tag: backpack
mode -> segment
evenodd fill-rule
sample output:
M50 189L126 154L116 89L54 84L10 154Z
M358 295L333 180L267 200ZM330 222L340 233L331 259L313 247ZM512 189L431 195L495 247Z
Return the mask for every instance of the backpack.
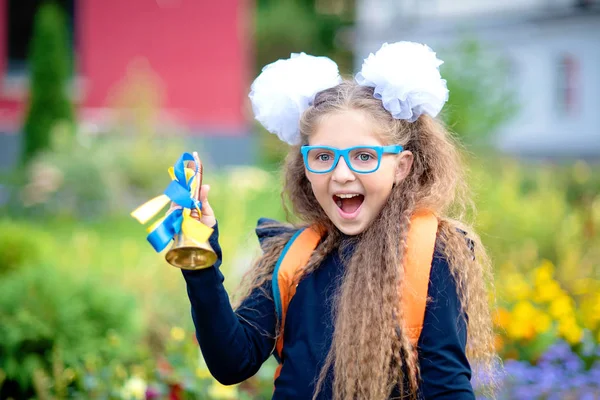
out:
M416 347L422 329L426 303L429 279L435 244L438 224L437 217L431 212L424 210L415 213L411 218L411 223L407 238L407 248L404 258L405 277L402 287L402 306L404 313L404 319L405 329L413 346ZM316 227L310 226L300 230L294 234L284 248L275 266L272 278L272 289L276 312L280 330L275 349L275 356L279 364L275 374L275 380L279 375L283 362L282 355L284 340L284 332L285 320L288 306L296 291L302 271L306 266L313 252L321 239L321 235Z

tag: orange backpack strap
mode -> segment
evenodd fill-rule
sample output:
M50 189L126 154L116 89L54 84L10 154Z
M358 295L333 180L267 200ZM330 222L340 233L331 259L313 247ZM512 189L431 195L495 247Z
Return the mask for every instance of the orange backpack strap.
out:
M404 278L401 286L402 298L401 305L404 316L404 327L413 346L416 347L422 330L425 312L430 274L433 257L438 225L437 217L429 211L421 211L414 214L411 219L411 224L407 239L407 247L404 259Z
M309 227L300 230L295 234L291 238L284 248L275 267L272 278L272 287L275 306L280 329L279 336L276 345L276 354L280 359L283 347L283 333L288 305L291 299L295 295L297 283L295 281L299 275L299 270L306 266L314 250L317 246L321 236L316 229Z

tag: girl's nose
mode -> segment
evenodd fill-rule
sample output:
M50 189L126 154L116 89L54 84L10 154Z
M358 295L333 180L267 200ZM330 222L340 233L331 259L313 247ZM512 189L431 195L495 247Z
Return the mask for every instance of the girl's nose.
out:
M337 164L332 173L332 179L339 183L343 183L355 180L354 172L350 169L346 163L344 158L340 157Z

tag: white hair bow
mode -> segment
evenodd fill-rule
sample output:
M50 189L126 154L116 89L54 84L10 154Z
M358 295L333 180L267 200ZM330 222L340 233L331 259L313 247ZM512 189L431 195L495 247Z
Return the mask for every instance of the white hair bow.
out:
M385 43L375 54L371 54L364 60L361 70L355 77L357 84L374 88L374 96L382 101L383 105L394 118L415 122L423 113L436 117L449 97L445 80L440 77L439 66L444 62L436 58L436 54L426 45L410 42L398 42L391 44ZM279 60L264 67L261 73L252 84L249 96L251 100L256 119L270 132L278 135L281 140L293 145L300 143L299 120L302 114L312 103L316 94L321 91L338 85L342 81L336 63L326 57L316 57L303 53L291 55L289 59Z

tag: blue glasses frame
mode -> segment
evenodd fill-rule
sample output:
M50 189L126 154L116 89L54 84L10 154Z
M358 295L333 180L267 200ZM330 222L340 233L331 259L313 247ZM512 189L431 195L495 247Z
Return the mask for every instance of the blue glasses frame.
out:
M310 173L323 174L331 172L337 167L340 157L344 158L346 164L350 170L356 173L363 174L372 173L378 170L380 166L383 154L397 154L404 150L401 145L377 146L357 146L344 149L339 149L327 146L310 146L306 145L301 147L301 154L302 154L305 166ZM357 149L367 149L375 151L377 154L377 165L374 169L366 171L361 171L354 169L350 160L350 152ZM308 161L308 152L315 149L324 149L333 152L334 158L331 168L323 171L317 171L310 168Z

